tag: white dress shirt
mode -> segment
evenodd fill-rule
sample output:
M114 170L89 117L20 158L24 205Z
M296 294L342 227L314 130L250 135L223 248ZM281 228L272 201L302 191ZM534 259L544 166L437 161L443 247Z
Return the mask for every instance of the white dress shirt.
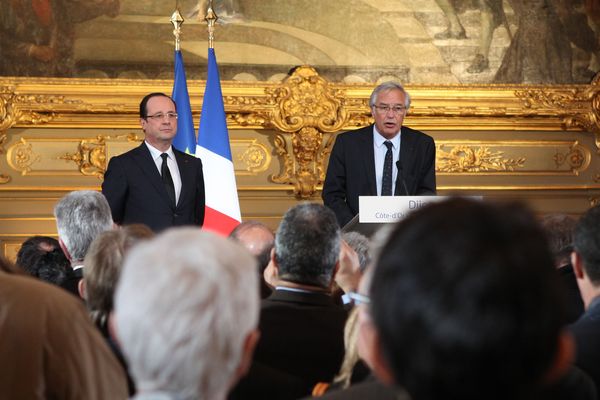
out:
M381 197L381 190L383 171L387 148L383 143L388 140L392 143L393 158L392 173L392 190L394 193L398 173L398 169L396 166L397 161L399 160L401 139L401 130L393 139L387 139L380 134L375 126L373 126L373 139L376 181L377 195Z
M178 167L172 147L171 145L168 150L164 152L168 155L167 162L174 184L176 203L177 204L179 200L182 185L180 173ZM161 175L162 158L161 155L163 152L157 149L145 141L145 143L149 150L160 175Z

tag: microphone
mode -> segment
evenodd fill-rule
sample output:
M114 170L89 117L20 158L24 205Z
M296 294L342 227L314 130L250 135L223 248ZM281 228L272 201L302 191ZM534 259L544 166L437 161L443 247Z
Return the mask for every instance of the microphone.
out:
M408 197L409 193L406 184L403 174L403 169L402 164L400 158L396 163L396 164L398 171L398 175L397 179L400 179L405 193Z

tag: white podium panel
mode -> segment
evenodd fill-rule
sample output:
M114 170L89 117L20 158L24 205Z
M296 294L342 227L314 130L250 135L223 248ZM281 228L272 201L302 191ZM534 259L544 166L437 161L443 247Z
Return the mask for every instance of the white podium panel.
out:
M359 196L359 223L388 223L395 222L404 218L407 214L428 204L441 201L447 199L447 196Z

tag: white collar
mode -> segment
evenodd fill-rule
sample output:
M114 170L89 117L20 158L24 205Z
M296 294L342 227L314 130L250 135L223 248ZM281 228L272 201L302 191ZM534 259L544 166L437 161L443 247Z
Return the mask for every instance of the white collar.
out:
M391 141L394 149L398 149L400 145L401 137L401 128L400 130L396 136L395 136L391 139L387 139L379 133L375 125L373 125L373 137L374 143L377 148L381 147L385 141Z
M168 146L170 147L165 151L161 151L147 142L146 140L145 143L149 150L151 154L153 160L158 160L161 156L161 154L165 153L173 160L175 160L175 157L172 146Z

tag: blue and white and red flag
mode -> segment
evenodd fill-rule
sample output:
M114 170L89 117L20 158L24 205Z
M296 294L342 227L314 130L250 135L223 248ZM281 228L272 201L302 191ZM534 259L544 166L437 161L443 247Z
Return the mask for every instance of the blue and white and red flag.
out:
M190 102L188 91L183 59L181 51L175 50L175 60L174 83L172 93L172 97L177 106L178 117L177 126L178 124L177 132L172 144L177 150L193 155L195 155L196 149L196 139Z
M196 152L196 156L201 158L203 164L206 198L205 218L203 228L227 236L241 221L241 216L234 170L221 88L218 68L214 48L208 48L208 74L201 115Z

